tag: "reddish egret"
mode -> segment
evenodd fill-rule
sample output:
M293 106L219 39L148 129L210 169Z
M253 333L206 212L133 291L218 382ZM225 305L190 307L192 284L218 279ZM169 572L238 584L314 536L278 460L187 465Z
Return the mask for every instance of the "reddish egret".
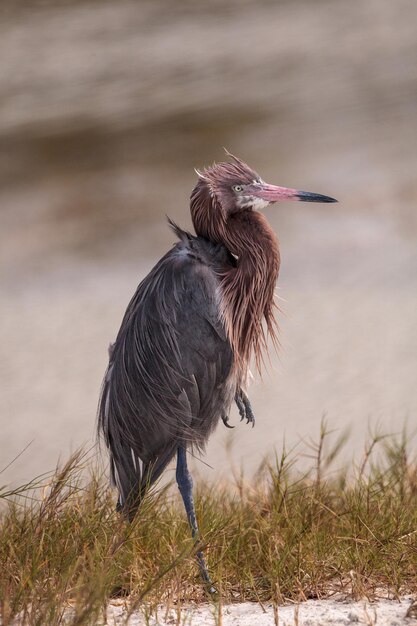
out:
M234 398L241 416L254 425L252 410L244 389L250 357L260 366L268 334L276 340L276 326L274 318L274 290L280 263L278 241L260 210L279 200L299 200L311 202L335 202L331 197L267 184L242 160L228 153L230 161L216 164L198 173L198 181L192 193L190 209L196 237L169 222L179 240L142 281L128 306L115 342L111 347L109 363L103 384L99 410L99 426L110 452L111 477L119 492L118 507L132 520L146 490L160 475L169 462L177 455L176 477L194 539L199 539L192 493L192 479L187 467L187 448L202 450L220 418L228 426L228 415ZM203 579L211 588L211 582L203 554L199 550L197 557Z

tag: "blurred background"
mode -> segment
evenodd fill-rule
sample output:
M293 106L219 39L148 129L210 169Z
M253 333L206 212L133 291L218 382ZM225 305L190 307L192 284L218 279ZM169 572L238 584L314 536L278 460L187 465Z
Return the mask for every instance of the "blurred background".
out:
M0 340L1 464L2 468L32 442L20 458L0 475L0 483L16 483L48 470L80 444L94 442L96 408L109 342L115 338L124 310L138 283L173 242L165 215L189 229L189 196L196 179L193 169L224 159L223 145L245 160L269 182L338 197L339 205L283 203L265 211L281 242L282 268L278 286L282 348L262 380L256 377L249 391L258 420L255 430L240 423L233 433L233 460L250 474L266 453L317 435L323 414L332 428L351 430L349 455L361 450L369 428L398 433L406 422L411 432L417 425L417 9L415 0L222 1L110 1L104 0L19 2L2 0L0 30L0 237L1 281ZM230 459L225 447L232 435L220 424L204 458L213 470L195 460L200 472L213 479L230 475ZM239 423L234 409L230 423Z

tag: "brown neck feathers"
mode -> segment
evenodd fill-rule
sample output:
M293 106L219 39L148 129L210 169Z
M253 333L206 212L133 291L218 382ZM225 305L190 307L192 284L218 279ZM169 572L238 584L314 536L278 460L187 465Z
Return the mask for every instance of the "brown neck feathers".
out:
M259 371L263 361L263 354L267 347L267 333L277 344L277 325L274 316L274 292L280 264L278 243L275 235L262 214L252 211L244 211L232 215L228 220L224 243L229 250L238 257L237 267L227 272L222 281L222 293L224 300L224 317L229 336L242 372L245 373L251 356L254 356Z
M279 271L280 257L277 238L264 217L261 213L250 210L244 210L233 213L226 218L222 213L220 207L216 207L214 197L210 203L205 202L205 211L200 203L194 202L192 197L191 212L196 233L213 241L224 244L231 253L237 257L237 266L226 271L221 278L222 313L227 332L235 355L236 363L241 377L245 377L250 359L253 355L259 371L263 362L263 355L267 347L267 335L271 336L273 342L277 344L277 325L274 316L274 290ZM210 210L206 211L209 204Z

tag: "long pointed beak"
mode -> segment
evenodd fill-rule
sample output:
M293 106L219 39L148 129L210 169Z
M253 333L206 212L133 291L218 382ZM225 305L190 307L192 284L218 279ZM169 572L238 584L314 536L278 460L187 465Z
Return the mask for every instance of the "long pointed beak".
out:
M326 203L337 202L337 200L331 197L315 193L307 192L263 183L258 186L254 186L251 191L255 196L271 203L282 200L295 200L309 202L321 202Z

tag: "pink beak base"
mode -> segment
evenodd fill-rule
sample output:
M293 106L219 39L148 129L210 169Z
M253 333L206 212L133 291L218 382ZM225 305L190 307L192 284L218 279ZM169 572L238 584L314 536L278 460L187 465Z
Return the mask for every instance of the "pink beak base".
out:
M262 184L260 187L256 188L253 194L262 199L269 202L274 202L282 200L295 200L309 202L319 202L326 203L337 202L337 200L331 197L320 194L282 187L266 184Z

